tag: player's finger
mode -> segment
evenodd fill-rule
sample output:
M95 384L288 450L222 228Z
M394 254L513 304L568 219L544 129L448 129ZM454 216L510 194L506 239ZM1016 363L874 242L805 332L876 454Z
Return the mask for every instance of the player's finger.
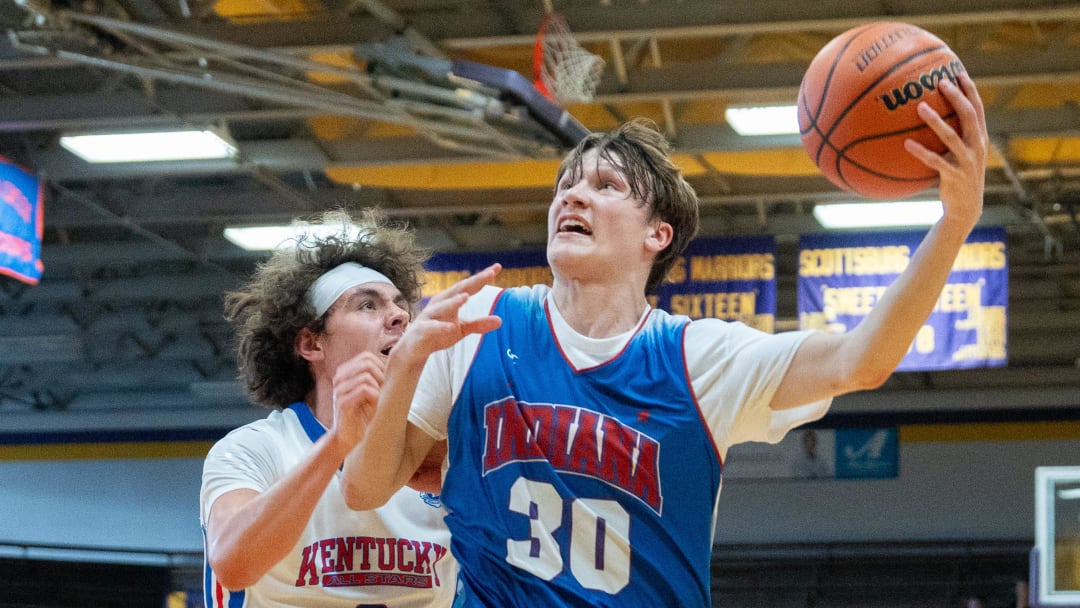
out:
M458 282L450 288L453 293L466 293L470 295L476 294L483 286L491 284L502 268L501 264L495 263L480 271Z
M972 78L965 72L959 73L959 83L965 96L972 105L975 112L977 125L980 132L986 132L985 107L977 88Z
M950 151L959 155L964 144L957 132L926 102L920 102L917 108L917 112L922 119L940 139ZM941 89L944 91L950 88L944 84L949 81L942 81ZM955 86L951 86L952 90L955 91Z
M380 392L378 387L368 385L364 385L359 392L360 403L375 405L378 401Z
M341 370L334 376L333 387L336 398L342 402L350 402L365 391L374 390L377 394L385 380L383 370L375 368L352 372Z
M335 384L357 378L361 378L366 375L371 377L377 382L381 383L384 378L385 368L385 362L380 358L369 352L364 352L345 362L336 370L334 380Z
M483 317L461 322L461 327L463 332L473 334L481 334L489 332L500 327L502 322L501 318L495 315L490 315Z
M457 282L453 285L431 299L450 297L463 293L472 295L478 292L482 287L491 283L501 270L502 266L498 263L494 263L486 268L468 277Z
M438 299L432 298L424 308L421 316L432 319L456 319L459 310L469 298L470 294L466 293L460 293L456 294L447 294Z
M950 167L947 161L940 155L930 150L917 141L907 138L904 142L904 146L907 151L918 159L929 168L935 170L939 175L944 171Z
M977 143L983 136L984 128L980 121L980 114L971 99L968 98L960 83L946 79L939 82L939 90L949 101L958 118L960 131L958 135L969 143Z

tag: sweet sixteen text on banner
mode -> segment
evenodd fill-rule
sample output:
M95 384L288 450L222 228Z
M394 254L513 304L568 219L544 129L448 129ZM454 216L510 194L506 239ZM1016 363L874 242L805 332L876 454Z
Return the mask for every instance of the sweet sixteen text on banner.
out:
M919 371L1004 366L1006 362L1006 329L1008 282L1005 228L976 228L962 248L937 304L898 367L898 371ZM802 235L799 248L798 305L800 328L842 333L850 330L869 313L887 287L905 269L925 232L904 232Z
M648 296L652 306L693 318L715 318L740 322L772 333L775 324L776 304L775 241L772 236L697 239L692 243L683 257L678 258L655 295ZM552 276L543 251L526 252L502 252L437 254L426 263L426 280L423 296L427 298L495 262L501 263L504 268L497 279L497 284L503 287L551 283Z

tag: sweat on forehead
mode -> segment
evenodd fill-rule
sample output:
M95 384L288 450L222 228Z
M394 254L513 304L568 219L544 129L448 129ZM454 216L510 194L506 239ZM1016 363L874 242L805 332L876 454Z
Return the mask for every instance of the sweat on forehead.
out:
M393 285L392 281L382 273L354 262L346 262L328 271L319 277L308 290L307 297L309 302L315 310L316 318L320 317L348 290L358 285L373 282L379 282Z

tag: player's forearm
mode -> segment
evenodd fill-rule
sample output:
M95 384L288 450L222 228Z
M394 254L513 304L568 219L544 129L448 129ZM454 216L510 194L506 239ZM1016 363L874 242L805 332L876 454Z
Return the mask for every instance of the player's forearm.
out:
M887 290L865 319L851 332L844 345L849 359L854 362L854 375L861 379L859 388L872 388L878 386L894 371L908 351L912 342L937 303L957 255L974 225L968 218L952 218L946 217L933 226L912 257L908 266Z
M230 589L242 589L254 584L295 546L334 474L338 471L343 456L332 435L327 434L315 444L314 451L302 464L226 518L215 523L212 537L208 539L208 558L218 578L224 586Z

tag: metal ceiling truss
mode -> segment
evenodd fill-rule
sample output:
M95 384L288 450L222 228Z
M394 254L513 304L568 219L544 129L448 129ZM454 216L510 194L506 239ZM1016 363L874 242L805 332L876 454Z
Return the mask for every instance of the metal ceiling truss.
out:
M553 156L558 150L556 140L538 141L510 133L507 125L520 129L524 119L521 113L498 99L498 92L474 82L461 80L451 81L450 62L444 62L443 86L388 76L372 76L357 68L339 67L286 54L216 41L163 28L65 10L37 13L43 26L39 29L8 32L14 48L152 80L159 80L330 114L403 125L440 147L480 156L519 157ZM364 97L315 84L304 74L321 73L340 78L355 86ZM119 53L103 40L107 37L120 38L142 54ZM62 46L72 40L83 43L84 49L74 50ZM539 128L532 129L533 136L543 133ZM188 122L184 116L175 116L181 123Z
M413 225L421 242L434 250L493 250L544 247L550 187L442 191L335 183L322 172L331 167L455 166L478 161L557 158L565 143L488 85L447 77L447 58L501 53L527 63L542 12L532 0L341 0L301 19L226 20L212 14L212 3L107 2L93 15L57 1L17 0L17 7L0 7L7 24L6 40L0 40L0 150L23 159L44 177L48 188L46 280L32 288L0 279L0 410L12 428L232 425L253 414L235 380L228 326L221 317L221 298L261 258L225 243L220 230L230 224L284 222L301 213L336 206L378 206ZM1001 160L988 172L986 221L1010 228L1010 365L1007 369L896 375L879 391L836 400L836 415L926 415L926 408L997 416L1026 402L1034 416L1080 408L1080 223L1080 164L1060 155L1034 164L1012 153L1013 142L1025 138L1080 138L1080 116L1074 102L1038 107L1012 103L1033 86L1066 89L1080 85L1080 5L1046 0L895 0L884 15L879 3L681 0L622 1L556 1L580 42L606 57L610 66L591 107L607 120L651 106L678 148L706 169L693 183L702 195L703 235L774 233L778 240L778 328L794 328L794 268L787 265L799 234L815 228L809 211L815 203L850 198L817 176L743 175L725 171L708 154L798 149L798 136L738 138L724 122L688 118L694 105L793 100L807 62L800 60L747 61L754 50L789 34L811 48L855 23L890 18L956 34L954 43L979 85L998 91L988 108L988 120ZM171 126L227 126L239 144L238 160L88 166L54 145L59 131ZM318 137L310 121L324 115L395 128L375 138L359 128L334 139ZM1024 24L1038 43L1016 48L994 46L996 28ZM322 53L348 59L325 64Z

